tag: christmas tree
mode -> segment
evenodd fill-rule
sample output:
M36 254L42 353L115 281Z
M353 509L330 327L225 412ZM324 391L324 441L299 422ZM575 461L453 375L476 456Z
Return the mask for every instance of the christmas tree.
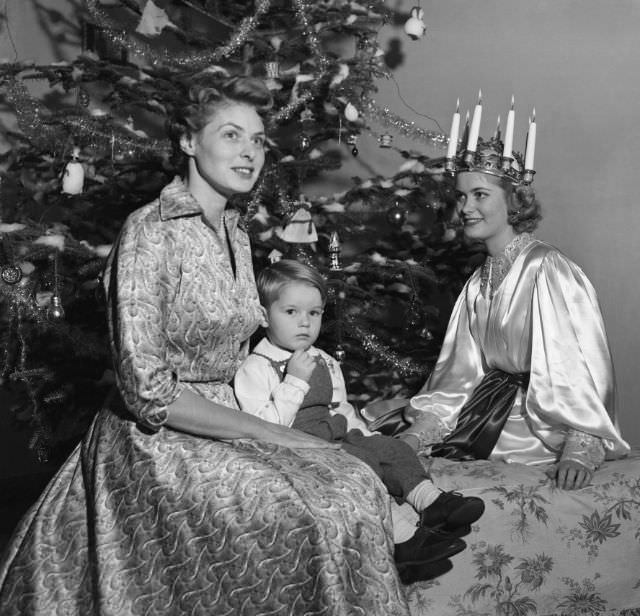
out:
M77 2L78 25L70 35L77 37L79 52L75 60L42 65L19 61L0 64L2 92L17 121L17 130L4 127L4 139L10 146L3 155L0 191L0 307L3 386L13 391L15 419L32 431L31 447L41 459L63 452L80 437L113 384L100 277L105 259L126 215L154 198L175 173L164 127L166 115L190 75L206 70L264 77L276 101L268 129L271 145L263 176L251 194L236 200L252 237L256 270L280 255L311 261L327 275L331 290L324 330L318 344L342 361L350 396L358 407L373 399L412 395L425 379L437 355L452 302L469 270L469 253L461 246L451 222L455 193L439 162L419 152L421 145L444 145L447 137L411 124L375 102L376 82L390 74L376 36L386 24L407 22L405 31L413 38L421 36L421 15L394 16L381 1L234 0L123 0L102 4L97 0ZM354 178L351 189L335 194L328 183L324 192L307 195L307 186L322 184L323 174L341 167L345 157L358 156L358 138L366 131L398 159L398 172L391 177ZM417 142L416 151L394 148L393 139L397 132ZM44 96L32 96L28 85L36 81L48 84ZM49 19L60 17L51 9Z

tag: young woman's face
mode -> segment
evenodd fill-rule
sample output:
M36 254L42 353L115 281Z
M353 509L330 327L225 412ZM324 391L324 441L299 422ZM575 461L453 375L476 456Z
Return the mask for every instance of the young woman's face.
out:
M252 189L263 167L265 158L265 135L263 121L252 106L239 103L232 103L217 108L207 124L196 133L190 136L184 136L181 141L182 150L195 162L195 172L216 191L227 198L236 193L246 193Z
M318 289L306 283L290 282L283 287L279 296L265 311L265 324L269 340L274 344L288 351L305 350L315 342L319 335L322 320L323 306L321 295Z
M512 227L508 222L508 206L506 193L496 180L487 174L475 172L458 173L456 184L458 195L458 212L463 223L465 235L470 239L483 241L491 253L501 251L516 234Z

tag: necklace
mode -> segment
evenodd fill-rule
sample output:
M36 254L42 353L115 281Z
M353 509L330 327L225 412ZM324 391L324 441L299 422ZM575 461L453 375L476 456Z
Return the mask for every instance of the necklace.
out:
M506 276L515 260L525 247L531 243L535 238L529 233L521 233L510 241L500 254L493 256L488 256L482 266L480 275L481 281L480 289L483 296L492 299L496 291Z

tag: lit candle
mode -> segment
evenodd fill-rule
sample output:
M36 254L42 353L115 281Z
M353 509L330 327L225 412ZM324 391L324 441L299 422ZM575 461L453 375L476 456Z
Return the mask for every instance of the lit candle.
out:
M511 103L511 107L508 113L506 127L505 132L505 136L503 154L503 158L512 158L513 146L514 120L514 98L512 95Z
M478 102L475 107L470 129L468 141L466 147L467 151L474 152L476 151L479 134L482 110L482 106L481 89L479 92Z
M500 129L501 119L500 115L498 115L496 129L494 135L494 139L499 140L501 137L501 133Z
M459 130L460 121L459 104L459 98L457 102L456 110L453 115L452 120L447 151L446 158L451 159L455 158L457 149Z
M534 170L534 163L536 139L536 130L535 107L532 113L532 119L529 128L527 137L525 157L525 170Z

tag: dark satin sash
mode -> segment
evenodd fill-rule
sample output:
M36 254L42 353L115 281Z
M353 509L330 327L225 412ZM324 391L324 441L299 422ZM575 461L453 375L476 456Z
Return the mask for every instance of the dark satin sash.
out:
M455 428L443 441L432 448L431 456L462 460L487 459L494 447L510 413L519 388L527 389L529 378L529 373L510 374L494 368L486 374L462 409Z

